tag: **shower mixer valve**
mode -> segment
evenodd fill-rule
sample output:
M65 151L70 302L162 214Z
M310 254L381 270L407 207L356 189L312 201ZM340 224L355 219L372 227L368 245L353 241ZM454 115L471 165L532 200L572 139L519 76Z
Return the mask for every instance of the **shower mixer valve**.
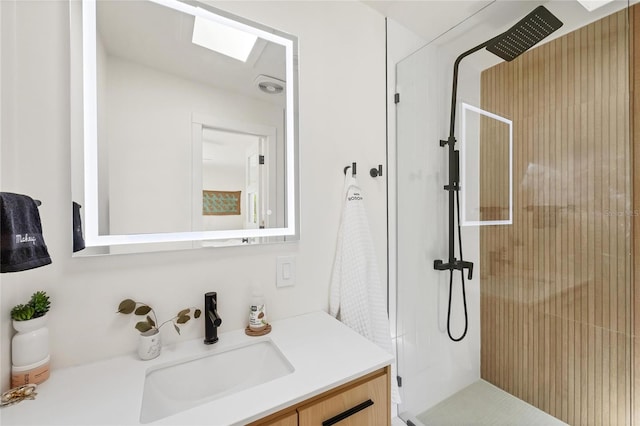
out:
M453 262L445 263L441 260L434 260L434 269L439 270L459 270L464 271L464 269L468 269L468 280L472 280L473 274L473 269L474 265L473 262L465 261L461 261L454 258Z

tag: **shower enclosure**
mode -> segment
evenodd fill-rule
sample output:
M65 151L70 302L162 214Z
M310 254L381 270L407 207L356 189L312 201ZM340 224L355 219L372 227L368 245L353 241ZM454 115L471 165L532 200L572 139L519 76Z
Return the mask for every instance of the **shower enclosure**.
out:
M402 418L416 424L429 422L429 412L445 406L450 396L473 393L479 383L515 397L565 423L576 425L640 425L633 365L638 365L633 329L639 303L632 276L633 223L639 214L633 202L633 128L634 86L640 87L640 73L634 73L634 49L640 53L640 6L617 0L590 12L574 0L541 2L497 0L396 65L396 90L401 100L396 106L396 177L397 239L395 297L397 358L403 403L397 408ZM457 148L461 151L460 173L464 176L460 193L470 225L461 228L465 260L475 263L474 278L465 282L469 332L460 342L451 341L447 332L447 305L451 296L451 333L460 337L465 327L461 274L455 273L450 296L449 276L434 269L434 259L446 258L448 243L448 197L444 187L450 183L447 149L438 142L448 136L453 62L459 54L505 31L542 3L564 24L559 30L509 63L483 50L460 63L456 113L468 119L456 121ZM513 424L527 423L523 419L513 418Z

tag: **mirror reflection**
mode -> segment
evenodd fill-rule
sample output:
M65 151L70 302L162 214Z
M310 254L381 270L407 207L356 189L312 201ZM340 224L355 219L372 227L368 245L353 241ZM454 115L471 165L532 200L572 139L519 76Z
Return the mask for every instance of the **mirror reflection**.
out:
M265 237L290 236L296 234L295 189L295 70L293 60L297 42L293 37L210 8L198 7L176 1L134 1L120 2L83 0L84 126L84 193L73 192L74 200L81 200L87 246L95 246L239 239L245 243L264 241ZM167 248L209 245L185 243Z

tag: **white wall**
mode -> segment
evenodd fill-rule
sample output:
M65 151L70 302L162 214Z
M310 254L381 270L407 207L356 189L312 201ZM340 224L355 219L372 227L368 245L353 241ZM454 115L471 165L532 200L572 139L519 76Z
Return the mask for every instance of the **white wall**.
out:
M192 114L197 113L223 120L248 122L253 125L271 126L278 129L276 134L281 137L283 133L283 109L275 105L199 83L192 82L170 74L109 55L107 68L108 106L109 186L110 231L115 234L159 232L180 232L191 231L192 209ZM244 228L241 223L236 229Z
M397 227L397 276L396 290L398 371L403 380L402 394L403 404L398 408L402 416L415 415L427 409L476 380L480 377L479 270L474 270L475 278L471 281L466 281L469 327L467 335L463 341L456 343L449 339L446 328L449 285L449 272L433 270L434 259L448 260L448 195L442 188L448 181L447 150L440 147L438 141L448 137L452 66L458 52L450 52L445 48L429 45L397 63L396 71L397 91L400 95L400 103L394 108L397 117L396 144L393 150L396 155ZM452 334L458 338L464 327L459 272L455 274L452 311ZM477 228L463 229L464 259L473 261L478 269L479 249ZM459 96L470 103L479 96L478 80L461 67Z
M133 351L137 335L129 318L114 314L118 303L126 296L152 304L161 318L167 318L183 307L202 304L204 292L218 291L219 311L223 319L222 332L245 327L252 282L263 283L271 319L275 319L327 308L329 282L340 213L344 165L357 160L382 276L386 275L386 207L384 178L370 179L367 168L385 161L385 119L384 18L358 2L229 2L219 6L300 37L300 132L301 240L296 243L84 258L71 258L71 235L69 73L69 14L67 1L0 1L1 27L2 126L1 130L2 190L28 194L42 200L41 214L45 238L54 264L34 270L1 275L0 356L2 390L9 385L11 323L8 319L11 307L26 300L36 290L46 290L51 296L50 328L53 376L57 368L85 363ZM297 286L275 289L276 256L289 254L297 256ZM202 318L184 327L180 337L168 328L162 331L166 343L204 336Z

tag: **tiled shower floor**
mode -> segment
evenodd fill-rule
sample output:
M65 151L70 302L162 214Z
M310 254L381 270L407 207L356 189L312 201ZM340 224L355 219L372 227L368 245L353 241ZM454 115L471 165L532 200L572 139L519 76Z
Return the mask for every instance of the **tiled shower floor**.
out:
M566 426L565 423L483 380L479 380L423 413L416 415L417 419L425 426L459 426L474 425L483 426L487 425L522 426Z

